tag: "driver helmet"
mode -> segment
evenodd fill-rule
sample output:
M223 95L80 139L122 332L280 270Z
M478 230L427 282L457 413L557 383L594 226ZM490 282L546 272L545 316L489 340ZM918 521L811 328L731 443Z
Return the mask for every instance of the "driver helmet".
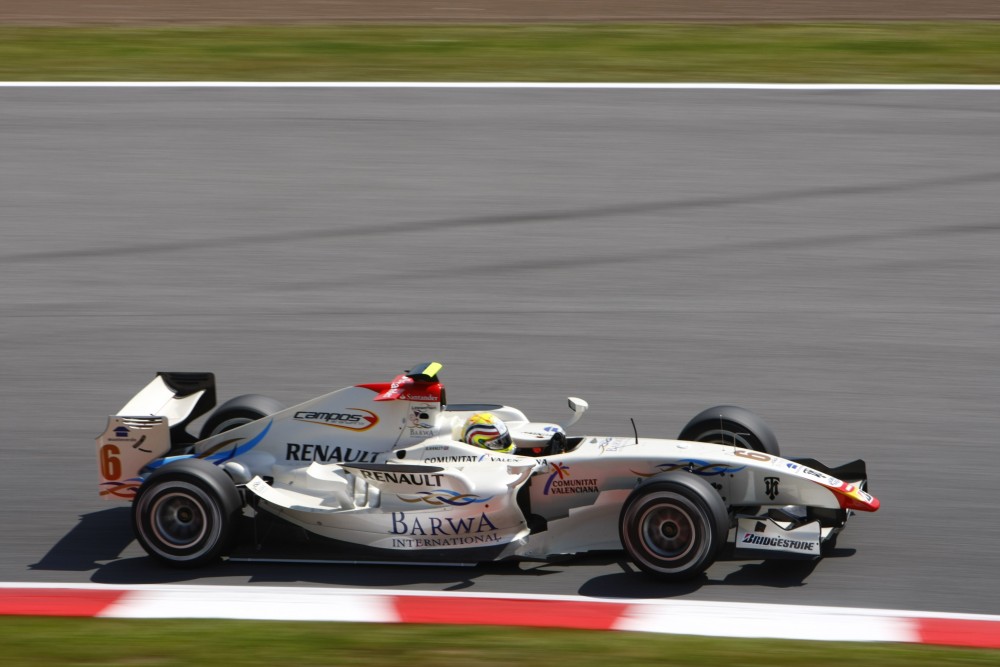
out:
M485 412L475 414L467 419L462 430L462 442L494 451L508 453L514 450L513 442L509 430L502 420L490 413Z

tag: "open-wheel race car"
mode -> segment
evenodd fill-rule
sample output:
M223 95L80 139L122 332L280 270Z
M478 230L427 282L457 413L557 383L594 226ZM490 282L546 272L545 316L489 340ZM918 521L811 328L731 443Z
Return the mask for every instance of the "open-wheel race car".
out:
M564 424L531 422L521 410L501 404L449 404L438 374L442 365L426 362L387 382L350 386L287 408L261 395L242 395L217 406L212 373L161 373L113 416L97 442L101 497L131 501L134 534L151 557L174 566L197 566L230 554L244 521L262 513L297 527L334 559L347 549L375 560L461 562L551 558L559 555L622 549L641 570L665 580L686 580L704 571L724 552L735 558L819 558L836 540L853 511L875 512L880 502L867 492L867 473L863 460L832 468L813 460L781 458L774 432L754 413L734 406L711 407L692 418L676 439L567 435L567 431L589 407L581 398L570 398L571 418ZM197 438L187 431L196 419L202 423Z

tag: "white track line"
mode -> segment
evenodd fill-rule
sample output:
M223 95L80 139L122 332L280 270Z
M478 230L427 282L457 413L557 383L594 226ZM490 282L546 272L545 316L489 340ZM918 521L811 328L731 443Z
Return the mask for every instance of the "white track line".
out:
M427 623L493 625L529 625L724 637L745 637L831 641L925 643L1000 649L1000 616L856 608L673 600L596 599L575 596L411 591L302 587L182 585L114 585L0 583L0 615L93 616L108 618L203 618L390 623Z
M135 590L100 613L101 617L130 618L214 618L256 620L396 623L400 621L394 609L392 595L371 595L346 589L294 588L254 588L223 586L156 586Z
M908 619L898 617L895 612L886 610L741 603L682 601L657 601L649 604L632 604L615 626L618 630L708 636L754 638L770 638L819 641L828 640L859 642L889 642L920 643L919 634Z

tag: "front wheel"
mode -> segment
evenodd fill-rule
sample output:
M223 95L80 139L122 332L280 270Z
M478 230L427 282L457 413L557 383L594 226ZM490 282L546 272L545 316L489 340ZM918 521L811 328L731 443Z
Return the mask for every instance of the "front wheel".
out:
M728 527L728 515L723 501L712 487L702 479L684 473L669 481L659 482L637 489L625 504L620 520L620 537L625 550L633 562L645 572L665 581L682 581L691 579L703 572L714 562L727 537Z
M227 554L236 538L241 510L241 501L235 486L225 472L210 463L195 459L186 459L172 463L152 473L140 488L132 505L132 522L137 539L148 554L163 563L177 567L195 567L214 561Z

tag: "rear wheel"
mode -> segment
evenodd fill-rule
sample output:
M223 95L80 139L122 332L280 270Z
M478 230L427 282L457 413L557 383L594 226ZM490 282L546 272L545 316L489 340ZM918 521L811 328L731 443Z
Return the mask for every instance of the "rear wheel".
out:
M140 488L132 506L132 522L137 539L148 554L163 563L178 567L194 567L214 561L227 554L236 538L241 512L241 502L238 491L226 473L212 464L196 459L185 459L170 464L153 472Z
M629 557L640 569L662 580L673 581L688 580L700 574L714 562L727 537L729 523L725 505L713 488L703 479L684 474L668 481L659 482L637 489L624 505L619 525L621 541Z
M284 409L283 405L274 399L263 395L249 394L236 397L227 401L218 407L205 422L200 432L200 439L204 439L271 415Z

